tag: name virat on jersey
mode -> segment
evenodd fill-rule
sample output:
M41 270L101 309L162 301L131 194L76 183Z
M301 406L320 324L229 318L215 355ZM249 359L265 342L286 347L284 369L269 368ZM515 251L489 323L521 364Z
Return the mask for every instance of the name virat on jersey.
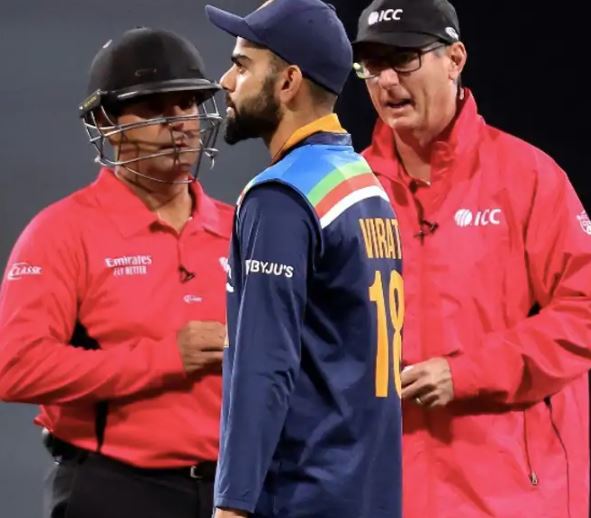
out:
M386 218L361 218L358 220L362 232L367 256L370 259L402 259L401 245L398 222L396 219Z

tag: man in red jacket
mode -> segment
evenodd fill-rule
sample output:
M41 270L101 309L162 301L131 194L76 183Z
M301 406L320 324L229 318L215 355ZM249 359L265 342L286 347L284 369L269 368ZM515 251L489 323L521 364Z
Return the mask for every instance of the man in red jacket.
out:
M195 178L201 155L212 156L220 119L213 97L219 86L205 77L201 58L192 43L174 33L138 27L102 47L91 65L88 95L79 110L103 168L93 184L48 207L35 217L20 237L9 260L0 295L0 399L43 405L35 422L46 429L46 443L56 463L46 485L44 517L56 518L207 518L211 516L221 394L220 368L224 341L226 260L233 210L207 196Z
M361 15L355 49L357 75L364 80L379 118L370 147L363 153L386 189L399 217L405 260L406 313L403 358L404 440L403 444L404 514L406 518L522 517L577 518L588 517L589 472L587 371L591 364L591 223L565 174L553 160L535 147L487 125L479 115L472 93L460 85L460 76L467 57L454 8L445 0L375 0Z

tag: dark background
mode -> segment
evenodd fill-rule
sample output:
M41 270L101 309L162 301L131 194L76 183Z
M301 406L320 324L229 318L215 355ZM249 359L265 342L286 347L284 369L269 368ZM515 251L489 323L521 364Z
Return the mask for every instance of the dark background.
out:
M132 26L146 25L174 30L192 38L201 50L211 76L217 78L227 69L233 39L207 25L203 15L204 0L104 0L100 2L83 2L72 0L29 0L25 2L3 2L0 20L0 216L3 226L0 236L0 263L3 267L17 235L39 209L90 182L96 174L93 155L77 118L76 105L84 96L87 67L100 45ZM517 135L545 150L566 170L587 208L591 206L591 191L586 177L591 169L591 147L585 142L590 136L587 123L591 115L583 73L587 73L589 51L584 40L582 2L566 1L559 3L537 0L457 0L455 4L460 15L462 38L468 47L469 58L463 81L474 92L481 111L489 123ZM33 406L0 404L0 518L35 518L40 516L42 479L49 463L32 420L36 410ZM211 194L232 203L245 182L267 164L268 159L261 143L247 142L230 149L223 144L215 170L202 172L202 181ZM357 148L368 144L374 117L361 81L351 78L337 109L345 125L353 134ZM332 0L352 36L358 15L367 2ZM215 5L244 15L260 4L261 0L209 0Z

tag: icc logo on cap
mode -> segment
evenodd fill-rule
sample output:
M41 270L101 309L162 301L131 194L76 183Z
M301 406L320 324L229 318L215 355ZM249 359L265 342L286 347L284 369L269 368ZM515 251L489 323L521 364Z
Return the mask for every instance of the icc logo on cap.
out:
M402 15L404 11L403 9L385 9L387 10L375 11L371 12L368 17L368 25L373 25L379 22L386 21L396 21L400 20Z
M459 36L456 30L452 27L446 27L445 32L451 37L456 40L459 40Z

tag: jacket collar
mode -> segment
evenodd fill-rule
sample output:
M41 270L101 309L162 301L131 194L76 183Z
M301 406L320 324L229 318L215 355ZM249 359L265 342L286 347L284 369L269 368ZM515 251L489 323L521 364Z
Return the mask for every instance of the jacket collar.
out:
M115 176L113 170L102 167L97 178L91 187L99 203L107 212L124 237L129 237L141 231L145 231L154 226L161 226L165 225L142 201L131 189ZM189 184L194 201L194 207L191 220L187 224L186 231L192 233L203 229L214 234L224 237L230 236L228 226L223 219L214 200L207 196L199 182Z
M434 149L432 157L432 180L435 181L441 174L456 174L461 175L464 168L449 168L452 164L461 160L467 162L475 147L474 145L481 137L481 131L485 124L483 118L478 114L476 102L470 90L464 88L464 99L460 102L459 111L451 125L434 144ZM406 173L399 161L394 142L393 130L379 119L374 129L371 145L362 153L375 172L394 179L404 179Z

